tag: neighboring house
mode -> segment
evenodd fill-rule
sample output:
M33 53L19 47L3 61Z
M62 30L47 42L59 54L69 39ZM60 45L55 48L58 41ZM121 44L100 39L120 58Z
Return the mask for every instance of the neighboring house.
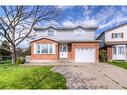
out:
M127 23L123 23L125 24L122 24L118 26L112 28L103 32L102 33L97 39L98 40L102 40L102 42L100 42L100 48L105 48L107 51L107 60L127 60Z
M99 41L95 40L95 30L98 28L94 26L85 27L81 26L73 27L62 27L64 28L57 27L57 28L53 26L48 26L50 27L42 28L34 28L35 32L36 30L36 35L37 35L36 39L32 40L31 43L31 61L34 62L60 62L60 60L67 60L70 62L90 62L88 63L98 62L99 58Z

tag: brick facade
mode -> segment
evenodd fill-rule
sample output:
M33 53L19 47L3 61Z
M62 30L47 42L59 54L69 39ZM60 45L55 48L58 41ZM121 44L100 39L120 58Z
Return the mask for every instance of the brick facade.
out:
M58 43L55 41L47 39L40 39L42 40L38 40L31 43L31 60L57 60L59 56L57 55L59 55L58 52L59 54L58 49ZM34 54L34 43L39 44L43 44L41 43L46 44L51 44L49 43L53 44L54 42L55 46L55 54Z
M112 46L111 45L107 45L106 47L107 55L107 60L112 60Z
M59 59L60 45L58 42L52 40L46 39L39 39L41 40L33 41L31 44L31 60L48 60L57 61ZM78 48L88 47L89 48L95 48L96 50L96 62L100 61L99 60L99 46L98 42L81 42L79 43L69 43L68 46L68 59L74 61L75 59L75 49ZM55 45L55 54L34 54L34 43L39 44L43 43L44 44L49 44L52 43L50 44L54 43Z

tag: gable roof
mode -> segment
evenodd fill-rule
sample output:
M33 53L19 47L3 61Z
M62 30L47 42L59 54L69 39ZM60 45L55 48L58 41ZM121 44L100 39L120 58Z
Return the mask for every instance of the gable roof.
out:
M107 32L114 29L122 26L127 25L127 21L126 23L123 23L114 27L111 28L103 31L96 39L98 39L102 36Z
M86 26L78 25L80 26L67 27L58 27L54 26L40 27L36 27L32 28L36 31L37 30L45 30L49 29L62 30L72 30L77 28L88 29L94 29L95 30L99 27L95 26Z

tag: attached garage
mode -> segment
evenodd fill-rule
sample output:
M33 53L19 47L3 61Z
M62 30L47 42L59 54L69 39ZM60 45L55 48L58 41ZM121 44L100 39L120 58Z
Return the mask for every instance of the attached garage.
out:
M95 48L90 48L86 47L88 48L76 48L75 51L75 62L85 62L88 63L86 62L90 63L94 63L96 60L96 53Z

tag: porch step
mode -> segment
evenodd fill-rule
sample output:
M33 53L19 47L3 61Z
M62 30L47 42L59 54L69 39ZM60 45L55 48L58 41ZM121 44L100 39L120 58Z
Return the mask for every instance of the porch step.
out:
M68 59L60 59L56 62L61 63L73 63Z

